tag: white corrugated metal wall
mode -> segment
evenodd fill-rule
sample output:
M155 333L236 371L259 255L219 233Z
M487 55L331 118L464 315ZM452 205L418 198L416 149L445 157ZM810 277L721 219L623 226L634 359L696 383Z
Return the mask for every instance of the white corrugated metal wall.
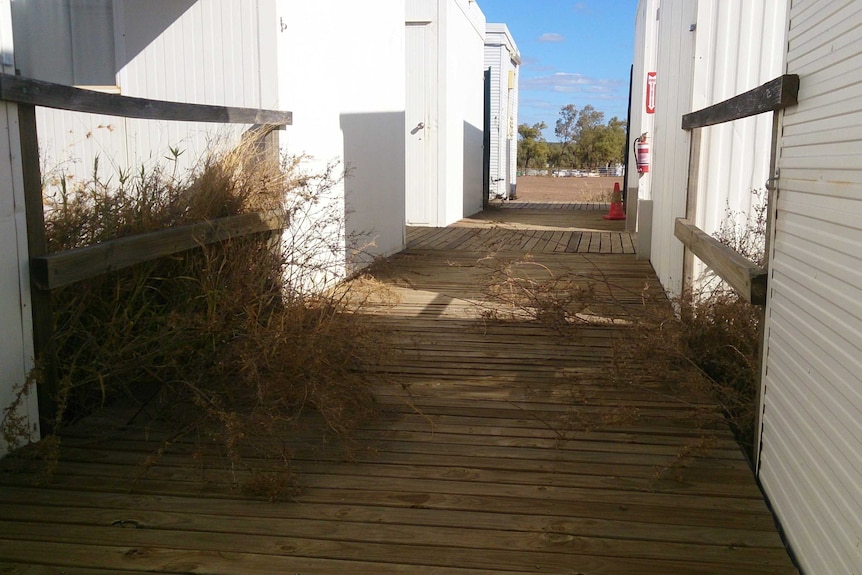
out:
M692 109L701 109L745 92L781 75L784 61L784 42L787 7L785 1L711 0L698 0L698 8ZM756 203L752 191L757 189L765 200L765 183L770 176L769 165L772 148L772 113L757 116L703 129L695 217L696 225L711 234L718 230L728 211L734 214L749 214ZM698 278L706 269L697 259L693 275ZM741 224L745 218L740 216L735 219Z
M697 4L688 0L665 0L661 3L657 37L658 44L656 70L658 79L654 134L651 144L652 162L651 169L652 175L651 190L653 201L653 221L651 237L651 262L663 286L672 294L681 292L683 268L683 245L673 236L674 219L686 216L686 193L690 135L681 129L681 115L691 110L695 31L691 30L696 23Z
M783 1L703 0L696 2L681 0L641 0L636 21L636 45L643 52L636 54L632 107L632 137L648 131L651 156L650 173L637 178L633 154L628 187L638 186L641 204L653 199L651 222L648 209L638 221L639 234L649 234L649 238L639 238L639 248L647 251L661 282L670 293L679 294L683 280L683 246L674 236L674 219L688 215L688 191L690 134L680 128L682 114L706 107L751 89L780 75L783 61L782 50L786 12ZM772 130L771 116L766 115L704 129L702 135L695 215L696 224L709 233L716 232L728 211L747 213L752 209L752 189L763 190L768 177ZM653 54L657 54L654 66L657 73L656 114L645 114L645 85ZM705 269L697 261L692 274L697 278Z
M3 136L0 140L0 177L0 324L3 328L3 342L0 346L0 415L15 399L16 386L23 385L33 364L33 341L28 268L28 253L22 175L20 162L21 158L16 106L9 104L0 104L0 132ZM15 73L12 65L14 53L12 35L10 4L8 0L0 0L0 49L3 55L3 73ZM32 430L34 439L38 439L38 412L35 392L28 397L18 415L23 416ZM5 454L6 444L0 436L0 458Z
M491 69L491 119L490 178L491 195L508 198L513 190L516 179L517 153L516 148L519 53L506 24L488 24L486 28L485 49L485 67Z
M275 0L185 0L175 3L175 13L166 19L145 0L126 0L118 20L126 38L117 46L125 63L118 75L119 85L125 95L207 104L261 108L276 108L278 103L277 60L275 45ZM170 146L180 146L190 161L205 153L213 137L233 137L244 128L185 123L127 120L129 160L133 161Z
M501 152L501 138L503 117L502 112L502 96L501 89L503 62L502 46L498 43L488 44L489 35L486 31L485 59L483 64L490 69L491 78L490 95L490 160L490 196L504 196L500 178L503 166L503 157L506 152Z
M862 573L862 300L862 116L862 4L856 0L792 0L790 15L786 72L800 75L799 104L783 113L779 163L780 173L776 223L770 264L762 422L758 474L805 574Z
M659 0L639 0L635 21L635 52L633 57L630 120L630 147L626 185L627 193L627 228L638 232L638 258L647 259L651 257L652 219L652 198L651 185L653 169L643 174L639 173L636 166L636 157L635 138L646 132L648 142L653 148L652 158L655 159L654 138L654 115L646 112L646 93L648 73L655 71L658 46L657 35L659 8Z
M123 0L105 4L112 15L114 26L116 70L116 85L123 95L196 103L273 109L278 104L275 39L275 0L177 0L164 3L159 10L153 10L151 3L144 0ZM235 137L245 127L178 122L161 122L40 110L38 118L40 143L46 157L45 167L85 180L91 176L95 159L98 154L102 177L116 176L117 168L164 163L171 147L181 150L180 165L183 169L195 163L216 141ZM45 73L24 67L22 74L58 82L64 79L47 77ZM41 2L22 1L37 12L43 9Z

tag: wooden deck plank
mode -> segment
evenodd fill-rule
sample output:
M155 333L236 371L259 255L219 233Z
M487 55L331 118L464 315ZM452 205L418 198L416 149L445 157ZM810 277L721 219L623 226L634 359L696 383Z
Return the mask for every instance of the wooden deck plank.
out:
M462 245L475 236L476 232L474 229L464 228L452 236L444 248L444 249L449 250L458 249Z
M612 235L611 240L612 243L610 253L625 253L623 247L623 242L622 233L617 233Z
M636 248L634 239L633 234L623 234L623 253L628 254L636 254Z
M16 530L6 532L11 522L0 520L0 531L12 539L36 540L41 542L68 543L79 541L98 541L100 545L184 551L190 548L200 555L208 553L242 553L325 560L330 559L457 568L526 570L542 564L541 572L555 572L564 567L568 557L557 552L563 546L571 553L599 564L604 556L618 560L640 560L647 564L668 565L667 558L672 556L677 561L715 563L746 572L746 566L760 564L760 568L748 572L760 572L785 551L768 548L740 548L731 556L717 546L653 541L646 545L643 541L570 535L563 533L537 533L528 538L504 529L486 529L407 526L392 528L381 527L373 530L348 524L330 524L316 525L314 521L303 521L304 531L298 534L296 529L273 529L249 533L248 529L224 531L209 529L204 533L167 527L155 529L125 529L110 526L94 527L78 523L73 531L64 523L15 522ZM485 553L474 553L477 542L492 542Z
M417 564L377 563L366 561L349 561L333 559L317 559L291 556L288 543L283 554L206 550L150 548L139 545L131 546L58 542L28 541L25 549L19 540L0 539L0 557L8 557L9 561L32 562L32 556L39 556L43 562L62 568L61 573L68 567L78 568L94 565L113 571L133 570L138 573L147 572L182 573L207 573L215 575L235 575L239 573L301 573L305 575L330 575L334 573L347 573L359 575L407 575L416 573ZM422 565L422 572L431 575L517 575L524 572L505 569L480 570Z
M420 242L425 237L436 231L436 228L411 226L407 228L406 235L408 247L413 247L410 245Z
M3 517L12 520L40 519L47 522L100 524L117 511L126 510L136 523L147 528L170 528L181 524L196 530L231 528L235 532L307 537L327 533L346 525L355 527L354 538L364 539L367 523L374 523L382 528L383 534L407 525L417 527L416 532L425 532L432 538L439 536L432 532L439 528L455 530L456 536L464 524L464 517L453 511L403 508L394 509L307 504L291 506L289 512L273 516L252 516L233 509L231 524L218 523L216 515L202 515L189 508L188 499L172 498L173 505L165 505L158 509L141 510L118 499L112 508L107 508L97 500L91 504L65 508L59 501L50 507L42 505L34 513L30 506L18 504L2 505ZM537 515L512 515L477 512L470 515L470 528L490 531L499 529L501 524L515 526L509 533L535 533L551 529L574 536L593 537L615 536L626 529L628 540L634 540L716 545L743 545L750 548L766 548L779 549L783 547L779 537L769 531L720 529L704 527L687 528L671 525L643 524L624 524L618 521L585 519L576 517L548 517ZM392 533L395 540L402 538L400 534ZM375 537L380 538L381 532L376 532ZM59 513L50 513L55 508Z
M594 234L591 232L585 232L579 244L578 249L578 253L590 253L590 247Z
M234 483L250 476L246 469L224 470L224 462L189 439L173 440L171 449L146 468L141 465L172 433L156 421L135 425L109 411L81 423L66 436L52 485L35 488L36 464L12 458L0 462L0 571L9 573L91 575L146 573L320 573L465 575L542 573L643 574L691 573L695 575L796 573L748 466L713 404L701 393L658 378L635 387L610 382L604 375L612 365L615 342L626 333L615 325L585 325L567 338L532 321L489 322L483 313L501 304L490 301L489 274L504 262L533 277L562 274L596 279L597 296L609 298L600 313L636 322L627 306L636 306L645 285L660 290L649 263L633 258L634 242L621 223L601 219L608 205L563 203L549 206L510 202L462 221L449 228L408 228L407 250L376 271L398 300L369 311L369 321L392 332L393 351L371 368L380 379L372 387L382 414L355 432L350 442L321 442L314 419L279 442L291 452L304 491L291 502L271 503L235 490Z
M565 250L568 253L577 253L578 249L578 246L581 241L584 234L583 232L574 232L569 239L568 243Z
M388 546L376 544L344 542L327 545L325 541L295 539L281 544L283 550L276 552L270 547L279 543L268 537L248 538L185 533L185 537L201 547L199 551L167 548L137 543L148 543L153 537L144 530L118 530L115 534L93 529L85 529L90 536L110 535L111 542L83 545L70 542L59 533L57 537L60 541L32 542L33 551L44 557L56 557L65 564L78 565L106 564L112 568L127 568L132 563L141 570L169 572L173 569L220 574L251 573L294 573L313 574L347 573L366 574L415 573L419 567L422 573L462 575L466 574L559 573L568 572L571 567L569 556L556 550L574 545L557 545L555 551L523 553L518 551L496 550L481 554L458 548L424 546L419 543L413 546ZM723 568L744 575L779 574L788 572L766 564L748 565L617 557L578 553L578 570L594 573L641 573L646 575L684 572L699 575L712 574ZM19 540L0 540L0 555L21 556ZM337 558L317 558L301 556L310 549L318 549ZM575 537L547 537L549 541L578 542ZM247 543L250 551L236 549L240 543ZM359 557L363 559L343 559L338 556ZM216 548L215 544L223 544L224 548Z
M276 525L283 521L309 519L366 524L440 526L456 527L464 524L464 516L459 514L460 509L428 509L403 501L393 506L383 501L368 505L355 505L353 500L341 504L315 503L308 496L300 505L275 505L265 502L212 499L206 501L206 514L201 511L201 500L197 497L165 495L148 501L147 507L142 507L140 495L112 494L109 498L97 492L72 492L50 489L8 487L2 490L9 493L0 498L11 517L37 517L41 511L64 506L92 510L105 516L127 517L146 526L155 521L164 521L163 514L183 514L189 522L200 516L214 526L218 525L218 516L230 519L221 529L229 528L236 520L249 518ZM501 520L517 527L517 531L539 531L560 520L585 525L593 536L627 533L634 539L714 544L725 544L729 541L753 547L781 548L782 544L771 523L752 516L746 528L721 526L714 516L702 513L693 524L685 518L678 516L668 517L660 523L627 522L628 514L617 506L613 513L623 518L616 520L590 517L606 514L599 503L592 504L573 514L567 509L538 508L521 513L480 509L470 513L470 524L478 528L498 528ZM346 494L356 500L364 500L360 494ZM321 491L314 498L325 499L325 492ZM595 521L595 531L590 524L591 519ZM57 514L57 521L65 517ZM600 531L603 524L608 531Z

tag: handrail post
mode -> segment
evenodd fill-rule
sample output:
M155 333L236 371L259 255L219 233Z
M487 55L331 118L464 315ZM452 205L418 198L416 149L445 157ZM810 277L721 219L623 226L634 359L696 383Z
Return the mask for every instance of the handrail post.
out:
M695 128L689 131L690 140L689 163L686 192L687 194L685 219L696 222L698 207L698 198L700 171L702 128ZM684 246L683 271L683 293L690 292L694 286L694 254L688 246Z
M35 109L35 105L18 103L17 108L18 126L21 145L21 158L26 217L28 249L28 267L32 268L34 258L46 255L48 250L45 228L43 196ZM42 374L37 389L41 434L49 433L54 422L57 411L57 394L59 390L55 352L53 311L51 292L40 288L34 280L34 275L30 273L30 281L35 361Z

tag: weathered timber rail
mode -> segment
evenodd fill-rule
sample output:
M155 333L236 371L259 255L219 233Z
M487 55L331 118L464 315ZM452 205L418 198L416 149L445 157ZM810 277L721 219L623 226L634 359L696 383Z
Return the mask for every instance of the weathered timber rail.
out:
M697 184L700 165L701 128L749 117L768 112L773 112L772 154L770 172L775 175L779 112L797 104L800 81L798 75L783 75L749 91L709 107L683 115L681 125L682 129L692 132L689 165L687 218L678 218L675 222L675 235L686 247L686 284L691 284L690 271L692 267L691 256L695 255L747 301L759 305L766 305L767 270L736 252L731 248L714 240L692 223L697 210L696 199ZM771 227L774 202L774 194L769 194L767 211L769 215L767 227ZM770 230L766 229L766 253L769 253Z
M293 124L292 112L165 101L109 94L0 73L0 101L16 104L21 152L21 166L26 218L35 356L46 366L38 388L41 433L47 432L55 418L57 385L54 375L54 324L51 290L139 263L230 238L280 229L285 224L282 218L270 213L247 214L124 238L78 249L48 254L36 114L36 106L87 113L156 120L238 124L252 125L245 136L259 141L277 127Z
M373 391L384 411L345 446L315 441L314 436L281 438L293 451L304 490L293 502L270 503L230 490L224 473L206 468L207 455L180 440L146 471L140 464L168 437L157 421L129 421L111 410L82 423L66 438L53 484L34 488L29 463L10 459L0 463L0 572L82 575L144 572L234 574L238 573L498 575L533 573L756 575L795 573L753 476L726 427L702 416L713 408L698 392L681 390L658 377L642 386L613 385L605 375L611 368L615 342L625 342L626 327L603 322L583 326L575 337L563 337L530 321L491 322L482 317L488 302L480 287L489 265L526 256L545 271L602 278L608 308L638 301L644 289L661 291L649 264L626 253L587 254L556 249L557 241L527 246L508 234L530 232L624 234L620 222L603 227L602 211L570 211L568 222L519 210L497 210L443 230L409 229L410 249L377 268L376 277L396 296L373 312L375 321L393 331L393 351L374 369L380 378ZM700 445L707 434L710 448L686 462L678 477L656 473L678 461L681 453ZM567 424L581 416L599 422L590 428ZM450 248L466 229L478 235ZM638 412L635 418L616 418L621 408Z

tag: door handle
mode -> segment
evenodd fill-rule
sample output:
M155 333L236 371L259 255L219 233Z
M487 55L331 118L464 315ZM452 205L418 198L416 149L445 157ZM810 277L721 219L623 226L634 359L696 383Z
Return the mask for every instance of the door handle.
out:
M415 128L411 130L411 135L415 135L417 133L421 130L425 128L425 126L424 122L420 122Z

